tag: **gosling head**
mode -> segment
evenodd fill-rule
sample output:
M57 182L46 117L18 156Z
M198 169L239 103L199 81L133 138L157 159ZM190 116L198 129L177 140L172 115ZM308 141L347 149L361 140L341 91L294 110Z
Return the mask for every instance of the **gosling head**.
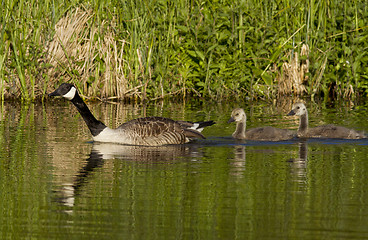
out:
M73 85L69 83L62 83L55 91L49 94L49 96L60 96L65 98L69 100L72 100L75 96L77 94L77 90L74 85Z
M294 104L293 103L292 110L286 115L290 116L294 116L293 115L297 116L301 116L306 114L307 112L306 106L303 103L299 102Z
M228 123L235 122L245 122L246 120L246 115L243 109L241 108L236 108L232 111L231 116L231 117L228 121Z

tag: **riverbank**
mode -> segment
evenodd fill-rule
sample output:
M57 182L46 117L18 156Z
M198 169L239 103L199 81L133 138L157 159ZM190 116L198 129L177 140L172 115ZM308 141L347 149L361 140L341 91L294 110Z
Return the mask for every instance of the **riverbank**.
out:
M123 100L137 102L175 97L184 99L189 96L207 100L275 99L284 95L353 99L367 96L368 72L366 51L368 44L365 40L368 34L364 19L368 18L367 7L364 0L342 3L335 1L298 1L291 3L287 1L207 2L176 1L175 3L163 1L115 1L105 2L93 1L84 5L73 2L66 3L57 0L31 3L12 1L3 4L4 13L0 17L0 36L3 43L0 47L0 91L2 99L20 99L28 101L42 98L63 82L73 82L85 98L104 100Z

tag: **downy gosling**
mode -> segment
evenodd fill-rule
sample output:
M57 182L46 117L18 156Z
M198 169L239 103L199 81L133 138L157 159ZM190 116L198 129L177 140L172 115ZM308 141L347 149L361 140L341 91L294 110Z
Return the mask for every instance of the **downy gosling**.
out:
M287 114L290 116L292 115L299 116L300 120L299 121L299 127L297 132L298 138L324 138L355 139L359 139L366 138L364 132L360 132L353 129L345 128L347 127L338 126L331 124L319 126L312 128L308 128L308 112L306 107L303 103L299 102L293 105L291 111Z
M75 86L68 83L62 83L60 87L48 95L51 96L61 96L71 101L75 106L83 118L91 133L94 141L99 142L114 143L132 145L157 146L172 144L182 144L187 143L196 138L204 139L205 137L201 132L203 128L215 124L214 121L195 122L183 121L176 121L168 118L160 117L146 117L133 120L127 122L115 129L110 128L100 121L96 119L80 96Z
M296 137L296 132L289 130L276 128L268 126L264 127L253 128L246 131L246 114L242 108L236 108L231 112L231 117L227 123L236 122L236 129L232 136L233 138L238 139L243 139L257 141L278 141L289 140Z

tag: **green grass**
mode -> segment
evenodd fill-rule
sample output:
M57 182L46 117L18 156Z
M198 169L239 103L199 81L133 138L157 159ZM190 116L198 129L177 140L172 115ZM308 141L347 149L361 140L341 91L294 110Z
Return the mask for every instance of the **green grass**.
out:
M154 1L91 1L82 5L75 1L17 1L9 0L2 2L3 13L0 17L0 89L2 99L13 98L29 101L40 98L63 82L74 82L85 97L104 99L123 99L137 101L170 97L193 97L216 100L255 98L276 98L279 92L277 78L283 71L282 66L284 62L290 62L303 43L308 44L310 51L308 58L310 62L308 80L304 82L306 95L338 98L368 96L368 60L367 51L368 7L364 0L350 1L286 1L204 1L200 2L187 0L171 1L158 0ZM64 25L62 32L56 30ZM71 23L77 24L73 29Z

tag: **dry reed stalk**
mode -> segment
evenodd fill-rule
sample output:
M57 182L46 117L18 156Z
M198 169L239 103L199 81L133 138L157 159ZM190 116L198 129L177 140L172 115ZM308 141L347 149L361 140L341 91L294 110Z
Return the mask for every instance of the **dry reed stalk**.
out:
M317 77L315 83L313 80L312 85L312 99L316 93L320 90L322 77L326 67L328 57L326 53L325 58L322 65L321 66L319 70L318 70L316 75Z
M88 43L82 46L81 41L87 37L84 30L88 20L91 16L91 12L81 11L78 7L71 17L71 12L64 17L59 20L55 27L55 33L54 37L49 46L48 51L49 56L48 61L56 68L59 64L65 69L75 61L83 60L83 56L87 55L90 51ZM55 72L55 74L60 74L62 73ZM86 62L84 62L83 67L85 66ZM83 69L80 66L79 69ZM71 58L75 58L74 60Z
M123 53L124 47L126 42L124 40L118 41L115 40L114 32L108 23L105 20L96 27L88 22L93 16L92 10L77 8L72 12L68 13L65 17L61 18L55 27L55 35L48 48L48 61L53 66L49 71L50 81L49 90L55 87L55 82L62 78L64 82L73 80L74 83L80 83L79 86L84 95L102 98L123 98L130 92L128 82L124 74L124 65L127 65ZM117 45L121 43L121 47Z
M306 90L305 85L304 87L304 82L308 81L309 77L306 75L309 71L309 58L308 60L309 52L309 48L307 44L303 44L300 52L300 56L305 56L305 60L300 60L299 53L295 51L295 54L290 54L290 58L289 62L284 62L282 65L282 71L280 75L279 73L277 79L278 83L278 96L289 95L289 94L302 95Z
M298 96L281 96L276 99L273 100L273 102L277 110L277 112L282 114L286 116L287 113L292 109L292 105L297 102L305 102Z
M349 99L353 97L355 92L354 89L354 88L351 84L347 84L349 85L344 89L343 98L347 99L345 98L348 98Z

